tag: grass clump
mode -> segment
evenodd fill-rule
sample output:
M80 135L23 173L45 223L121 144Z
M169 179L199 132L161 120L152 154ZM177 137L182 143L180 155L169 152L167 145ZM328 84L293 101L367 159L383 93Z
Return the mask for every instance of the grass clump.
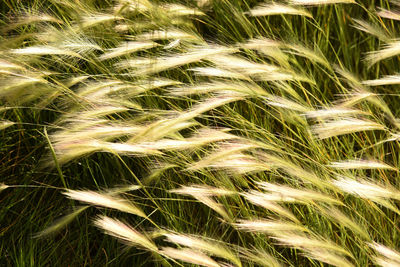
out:
M71 265L204 266L399 266L400 237L396 222L399 218L399 102L395 87L400 83L398 72L400 49L396 3L387 1L324 0L260 1L184 1L130 0L102 1L5 1L1 6L0 72L1 154L1 222L0 263L12 266L57 266L69 261Z

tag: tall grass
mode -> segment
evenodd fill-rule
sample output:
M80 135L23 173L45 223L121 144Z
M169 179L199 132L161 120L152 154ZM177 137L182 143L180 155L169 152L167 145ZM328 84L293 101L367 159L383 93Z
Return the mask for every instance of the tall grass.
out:
M400 266L399 207L399 105L396 87L400 82L397 72L400 51L397 3L388 1L300 0L270 2L254 1L168 1L146 0L86 1L6 1L1 6L0 83L1 177L1 222L0 262L12 266L84 265L215 266Z

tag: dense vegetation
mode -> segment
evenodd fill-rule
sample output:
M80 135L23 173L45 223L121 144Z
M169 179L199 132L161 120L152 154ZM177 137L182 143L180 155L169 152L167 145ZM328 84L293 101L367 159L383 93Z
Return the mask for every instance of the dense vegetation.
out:
M3 0L0 6L0 178L0 266L372 266L400 266L400 216L399 141L400 137L399 66L400 44L399 39L400 1L298 0L267 2L252 0L174 0L168 1L146 0Z

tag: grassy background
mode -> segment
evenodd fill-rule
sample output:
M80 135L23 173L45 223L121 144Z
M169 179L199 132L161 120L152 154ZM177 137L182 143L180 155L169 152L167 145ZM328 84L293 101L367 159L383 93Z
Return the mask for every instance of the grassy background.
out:
M172 194L169 190L192 184L208 185L240 192L262 191L256 182L266 181L304 190L312 190L340 201L338 208L356 225L367 232L367 236L358 233L354 225L329 217L326 211L336 206L317 201L284 204L304 226L317 236L326 238L353 256L337 255L357 266L378 265L377 252L367 245L375 241L396 250L399 243L397 199L389 195L374 199L328 187L338 174L355 179L361 177L370 182L398 192L398 139L385 142L398 133L399 103L395 84L367 88L334 70L345 69L361 81L371 80L394 74L399 67L398 55L371 65L364 59L368 52L379 50L398 36L398 21L376 16L377 7L395 10L396 6L386 1L365 1L352 4L334 4L304 7L313 17L286 15L253 17L245 14L262 1L211 1L207 6L197 7L196 1L151 1L151 8L142 12L117 12L114 7L131 1L4 1L0 4L1 25L0 59L24 67L18 74L36 77L39 73L46 83L15 85L18 77L2 66L0 99L2 119L16 123L0 131L0 176L4 184L13 186L0 192L0 218L1 224L0 265L13 266L126 266L150 266L168 264L142 248L128 247L93 227L93 219L100 213L122 220L143 232L158 228L174 232L206 236L223 242L237 254L240 247L254 251L265 250L285 266L321 266L330 261L320 259L302 247L280 245L272 238L280 233L267 234L241 231L210 208L194 198ZM284 43L280 51L289 58L285 65L252 49L242 49L235 54L256 63L270 64L309 78L314 82L305 82L298 78L283 82L252 77L243 70L250 84L259 87L261 91L245 95L242 100L228 103L199 114L188 121L198 123L161 137L183 140L202 127L227 127L244 142L259 142L259 148L244 150L260 166L266 161L272 169L240 173L232 166L219 169L208 166L193 172L186 170L225 144L218 142L183 150L164 149L161 156L145 154L138 157L104 149L100 151L73 155L71 159L63 160L62 131L71 129L76 141L85 136L79 130L79 119L85 111L102 111L104 101L115 101L110 105L128 107L130 110L89 117L86 122L103 119L112 124L139 126L165 119L174 119L176 115L193 109L199 101L207 101L218 94L209 93L184 96L171 95L172 90L183 85L172 85L129 95L117 94L98 101L81 96L82 90L91 86L96 90L94 83L115 79L135 88L141 80L167 78L189 85L200 85L217 81L239 86L244 81L231 77L219 78L197 75L189 69L197 67L214 66L213 60L197 61L138 76L131 69L124 61L144 57L161 58L170 55L174 56L205 47L207 43L227 47L237 46L260 36ZM65 227L49 235L38 237L34 236L82 203L68 199L62 193L67 189L103 190L141 182L145 188L122 194L142 209L157 226L146 219L119 211L89 207ZM310 111L325 108L351 107L367 113L369 119L384 126L386 130L352 131L344 136L333 132L332 137L320 140L312 127L323 123L323 119L305 119L304 113L286 103L279 105L270 102L275 95L289 100ZM173 28L199 37L194 41L181 38L179 45L168 50L164 47L174 40L158 40L159 47L127 54L107 60L99 60L102 54L135 36L155 30ZM284 217L249 201L243 196L216 197L234 223L242 219L272 218L287 221ZM69 41L82 58L61 54L22 55L14 52L21 48L40 45L68 50L64 44ZM387 163L395 169L373 168L334 169L328 166L331 162L352 159L371 159ZM160 8L165 2L178 3L201 10L204 14L199 16L180 16ZM353 19L367 21L388 39L376 38L372 30L360 31ZM100 13L122 17L84 26L92 18ZM280 157L298 168L270 163L264 153ZM362 90L376 94L353 105L349 101ZM308 184L301 175L300 170L317 175L318 180ZM111 142L126 142L132 135L119 134ZM242 258L244 266L258 266L262 264ZM168 246L170 242L154 237L158 246ZM306 47L309 54L293 49L290 45ZM70 78L84 76L86 80L72 84ZM48 14L59 21L45 21L42 14ZM153 142L151 134L145 133L144 141ZM56 150L56 160L52 157L50 147ZM124 31L117 31L118 25L128 28ZM169 168L159 168L164 164L175 164ZM101 48L89 49L92 43ZM212 255L215 260L223 260L217 255ZM333 120L340 120L342 115L338 114ZM227 151L236 143L228 143ZM41 19L32 22L29 16ZM51 138L46 138L45 128ZM179 262L168 261L174 266Z

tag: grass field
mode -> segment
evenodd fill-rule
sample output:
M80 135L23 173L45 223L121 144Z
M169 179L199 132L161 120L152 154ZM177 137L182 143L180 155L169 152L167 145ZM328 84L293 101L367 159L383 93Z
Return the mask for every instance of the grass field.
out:
M176 0L172 1L142 0L2 0L0 7L0 266L362 266L400 266L400 185L399 174L400 106L399 101L400 1L316 0L295 0L267 2L252 0Z

